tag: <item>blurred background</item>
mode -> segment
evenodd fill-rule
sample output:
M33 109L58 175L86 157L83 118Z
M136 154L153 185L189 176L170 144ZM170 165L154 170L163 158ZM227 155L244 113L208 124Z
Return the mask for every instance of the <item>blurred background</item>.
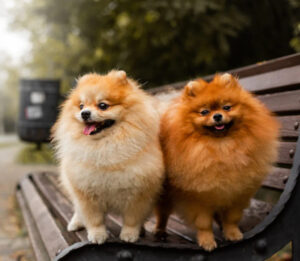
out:
M27 172L39 169L47 169L56 170L55 160L49 145L43 145L40 150L36 150L35 145L20 142L16 135L19 104L19 82L21 78L32 79L54 79L60 81L60 91L63 96L74 84L76 77L87 72L95 72L104 73L114 68L122 69L142 84L145 89L247 65L290 54L300 51L300 0L246 0L242 1L236 0L105 0L0 0L0 166L2 170L0 177L1 196L0 201L0 260L32 260L29 243L14 202L13 193L16 181ZM273 258L273 260L290 260L287 252Z
M160 1L144 0L33 0L0 0L1 5L0 32L1 37L0 46L1 53L0 62L0 85L1 101L0 131L11 132L15 131L15 124L17 107L18 83L20 77L39 78L53 78L61 80L61 92L67 92L77 76L87 72L95 71L102 73L114 68L126 70L129 75L137 79L147 88L153 87L167 83L174 82L267 60L300 51L300 0L263 0L259 1L247 0L164 0Z

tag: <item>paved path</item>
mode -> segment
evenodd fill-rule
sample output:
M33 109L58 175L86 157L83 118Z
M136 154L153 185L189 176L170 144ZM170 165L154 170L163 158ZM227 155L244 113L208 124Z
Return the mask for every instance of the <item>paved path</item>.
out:
M30 260L34 260L29 241L24 226L20 222L20 214L14 195L15 188L17 181L21 179L23 176L32 171L43 170L56 170L56 166L42 165L21 165L15 163L15 158L20 149L24 146L22 143L18 142L16 138L11 136L7 138L0 136L0 261L11 261L16 260L21 261Z

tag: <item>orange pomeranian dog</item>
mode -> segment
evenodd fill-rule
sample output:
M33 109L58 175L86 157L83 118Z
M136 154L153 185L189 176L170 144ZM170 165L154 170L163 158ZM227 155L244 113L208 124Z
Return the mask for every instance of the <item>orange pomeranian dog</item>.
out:
M268 172L277 155L277 141L279 125L264 105L241 87L236 79L229 74L216 75L212 82L208 83L202 80L190 81L183 91L182 95L171 104L161 119L161 142L164 154L167 177L165 193L157 209L157 219L156 233L164 233L169 214L174 211L186 221L197 229L197 236L198 244L206 250L211 251L217 246L212 229L213 218L216 214L220 220L225 238L232 241L241 240L243 236L238 226L244 210L248 205L251 198L255 193Z
M164 171L163 158L159 141L159 112L154 108L153 99L139 88L136 82L126 76L125 71L111 71L108 75L88 74L79 79L76 87L70 94L63 106L58 120L53 129L53 136L60 162L61 181L73 204L75 212L68 226L70 232L86 226L89 241L100 244L108 238L104 222L106 213L112 212L121 215L123 219L123 225L120 235L121 239L128 242L137 241L144 221L151 212L162 186Z

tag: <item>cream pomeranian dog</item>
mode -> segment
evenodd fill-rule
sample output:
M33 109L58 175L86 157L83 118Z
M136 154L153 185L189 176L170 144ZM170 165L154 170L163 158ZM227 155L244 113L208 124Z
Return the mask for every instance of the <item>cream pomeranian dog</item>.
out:
M88 233L88 238L91 242L100 244L104 242L108 236L104 222L106 213L111 212L119 214L123 217L123 225L120 235L121 240L129 242L137 241L144 221L151 212L157 197L161 190L164 172L163 159L158 137L159 129L159 113L154 107L154 100L138 87L137 83L127 77L125 72L112 70L108 75L90 74L85 75L79 79L77 85L63 105L59 118L52 130L52 135L60 162L61 178L61 183L66 190L74 206L74 214L68 226L69 232L85 227Z

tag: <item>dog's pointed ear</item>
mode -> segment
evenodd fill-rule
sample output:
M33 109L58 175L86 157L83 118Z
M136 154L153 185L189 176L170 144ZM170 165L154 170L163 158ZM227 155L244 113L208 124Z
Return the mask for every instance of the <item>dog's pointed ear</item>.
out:
M76 80L76 82L77 84L83 82L96 76L98 75L95 73L88 73L86 74L85 74L81 76L79 76Z
M189 81L185 87L185 94L188 96L196 96L195 88L196 89L198 85L199 84L195 81L190 81L190 83Z
M228 73L225 73L220 76L220 81L224 84L226 85L231 82L233 77L232 75Z
M113 70L109 72L109 76L111 76L118 80L119 81L124 84L128 83L127 76L126 72L122 70Z
M219 75L218 74L217 79L223 86L230 87L237 86L238 81L233 75L228 73L223 73L225 74Z
M184 89L184 92L186 96L192 97L196 96L200 89L201 90L203 88L206 82L205 81L200 79L201 80L196 80L188 82Z
M127 79L127 75L125 71L121 70L118 71L117 70L115 74L118 79L122 80L126 80Z

